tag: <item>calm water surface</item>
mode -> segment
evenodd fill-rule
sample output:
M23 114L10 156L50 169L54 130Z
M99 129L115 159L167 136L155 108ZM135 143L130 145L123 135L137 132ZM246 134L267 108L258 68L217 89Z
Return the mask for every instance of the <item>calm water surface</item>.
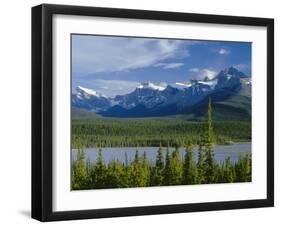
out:
M229 156L233 162L238 160L239 156L243 156L247 154L251 154L251 143L238 143L233 145L218 145L214 146L214 150L215 158L217 162L222 162ZM114 159L118 160L125 163L125 153L127 153L128 161L131 162L133 161L135 155L136 147L116 147L112 148L103 148L103 157L105 164ZM157 152L159 148L157 147L138 147L139 156L142 156L146 151L147 159L154 162L156 159ZM98 148L88 148L84 149L86 158L91 162L96 162L98 155ZM76 160L77 150L73 149L72 152L72 160ZM198 149L196 146L194 149L195 161L197 160L198 154ZM183 159L185 152L185 148L180 148L180 155ZM166 153L166 148L163 147L164 158ZM174 149L175 148L170 148L170 154Z

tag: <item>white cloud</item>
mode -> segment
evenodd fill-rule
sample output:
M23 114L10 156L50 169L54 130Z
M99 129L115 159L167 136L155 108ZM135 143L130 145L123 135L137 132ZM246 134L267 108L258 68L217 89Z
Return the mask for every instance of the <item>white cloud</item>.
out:
M168 59L177 59L188 56L189 52L185 46L194 43L190 41L173 40L161 39L132 38L116 37L84 36L72 36L73 46L72 53L73 59L72 68L73 72L79 76L86 74L101 72L110 72L127 71L133 69L149 67L161 62L162 61ZM167 65L166 69L181 66L179 65Z
M227 55L231 52L229 50L222 48L218 50L218 53L221 55Z
M202 69L196 68L191 68L189 71L194 73L192 74L196 74L193 77L193 79L203 79L207 77L210 79L212 79L217 75L217 71L212 70L207 68Z
M158 63L152 66L157 67L162 67L164 69L176 69L181 67L184 66L184 63Z
M243 70L248 69L249 65L247 64L236 64L238 65L234 65L233 67L239 70Z
M205 69L201 70L201 75L203 78L208 77L209 79L213 79L217 74L217 72L209 69Z
M189 71L191 72L195 72L196 73L200 71L199 68L190 68Z

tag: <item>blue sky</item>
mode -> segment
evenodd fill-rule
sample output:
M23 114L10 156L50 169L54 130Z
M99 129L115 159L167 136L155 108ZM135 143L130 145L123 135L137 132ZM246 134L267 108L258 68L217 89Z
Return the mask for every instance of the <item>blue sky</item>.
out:
M216 75L220 71L228 67L233 66L251 77L251 43L239 42L210 41L165 39L139 38L86 35L72 35L72 86L73 90L79 85L93 89L107 96L113 97L118 94L124 94L133 91L139 83L149 81L157 83L164 82L170 84L187 81L191 79L202 79L207 76L211 77Z

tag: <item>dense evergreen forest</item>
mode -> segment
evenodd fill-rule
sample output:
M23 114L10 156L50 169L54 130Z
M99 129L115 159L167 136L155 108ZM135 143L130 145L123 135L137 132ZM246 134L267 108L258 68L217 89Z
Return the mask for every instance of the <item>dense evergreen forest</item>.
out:
M87 147L139 147L150 146L159 147L160 142L164 146L179 146L184 147L188 140L190 140L195 144L199 143L200 134L204 133L205 125L205 121L188 121L180 117L145 118L139 119L111 119L95 117L93 118L88 118L72 119L72 148L75 149ZM249 141L251 140L251 123L243 121L218 121L213 122L215 143L220 144L226 144L234 142Z
M212 110L211 103L209 99L208 112L208 119L204 124L200 124L200 130L194 126L187 131L194 131L186 134L187 137L183 138L181 142L185 142L186 153L182 161L179 155L179 145L182 143L173 142L169 139L171 146L167 146L166 154L164 157L162 145L165 140L164 131L161 139L155 140L156 144L158 140L159 149L157 153L157 157L155 163L148 160L145 152L141 157L136 150L134 159L130 164L125 154L125 164L113 159L106 165L103 160L102 145L100 144L98 159L95 163L90 163L85 157L83 150L78 150L77 154L77 158L72 164L72 178L71 185L73 190L90 189L115 188L158 186L199 184L225 183L240 182L246 182L251 181L251 156L247 155L239 158L238 162L232 162L230 158L226 158L224 162L218 163L214 160L213 143L219 137L215 135L216 131L213 127L211 114ZM195 163L193 145L199 145L198 155L198 159ZM116 127L111 128L116 129Z

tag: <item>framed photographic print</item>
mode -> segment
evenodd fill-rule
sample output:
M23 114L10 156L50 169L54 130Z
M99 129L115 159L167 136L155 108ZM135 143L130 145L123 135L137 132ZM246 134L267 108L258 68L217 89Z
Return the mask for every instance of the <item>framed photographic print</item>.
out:
M32 8L32 217L42 221L111 217L261 207L268 207L274 205L274 45L274 19L194 14L183 13L43 4Z

